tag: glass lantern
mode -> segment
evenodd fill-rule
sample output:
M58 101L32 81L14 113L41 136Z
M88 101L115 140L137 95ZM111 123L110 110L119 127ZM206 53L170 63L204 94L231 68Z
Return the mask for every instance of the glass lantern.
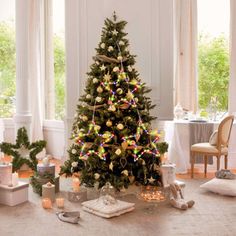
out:
M103 204L107 205L111 205L116 203L115 190L115 188L108 182L101 188L99 200L103 202Z

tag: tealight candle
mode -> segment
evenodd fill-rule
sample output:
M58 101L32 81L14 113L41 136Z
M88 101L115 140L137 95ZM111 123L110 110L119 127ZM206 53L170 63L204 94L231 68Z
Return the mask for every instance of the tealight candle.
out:
M56 204L58 208L64 208L64 198L56 198Z
M45 209L51 209L52 207L52 202L50 198L43 198L42 201L42 207Z
M79 178L73 178L72 181L72 188L74 192L79 192L80 186L80 182Z
M15 171L12 175L12 184L13 186L17 186L18 184L18 173L16 172Z

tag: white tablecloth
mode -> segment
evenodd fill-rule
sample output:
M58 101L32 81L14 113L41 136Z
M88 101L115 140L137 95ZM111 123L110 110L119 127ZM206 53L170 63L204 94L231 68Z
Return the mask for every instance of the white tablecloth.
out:
M190 122L189 121L181 120L176 120L174 121L167 121L166 120L164 130L165 128L165 141L169 143L168 156L169 161L176 164L176 173L187 173L187 170L190 169L190 130L189 126ZM236 167L236 144L235 146L236 138L236 124L234 124L233 127L230 140L229 147L229 167ZM213 130L217 129L219 123L214 123L214 127ZM223 166L221 163L221 167L223 168Z

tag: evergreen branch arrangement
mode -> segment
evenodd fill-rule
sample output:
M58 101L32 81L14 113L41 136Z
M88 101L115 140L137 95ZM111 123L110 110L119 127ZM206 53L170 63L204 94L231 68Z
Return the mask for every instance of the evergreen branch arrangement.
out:
M19 129L18 128L16 142L15 144L4 142L1 143L0 146L1 151L7 155L8 155L13 157L12 164L12 171L15 172L18 170L25 164L34 171L38 170L37 169L37 165L38 161L36 157L36 155L42 151L46 146L46 141L42 140L31 143L30 144L26 129L27 128L23 127Z
M135 56L130 54L129 49L129 42L126 38L127 34L124 30L127 23L126 21L118 21L115 12L112 19L106 19L105 24L102 30L101 41L96 49L96 54L93 58L94 62L90 67L90 71L87 74L87 83L83 94L79 99L72 129L72 138L73 142L68 151L70 157L61 168L60 175L64 174L70 176L77 172L81 171L81 182L91 187L98 181L100 189L108 181L117 189L127 188L134 180L135 182L144 185L162 186L160 167L160 154L164 153L168 148L168 144L159 142L160 138L160 133L156 130L151 130L151 122L156 118L150 115L150 111L155 107L147 95L151 90L141 81L139 73L135 68Z

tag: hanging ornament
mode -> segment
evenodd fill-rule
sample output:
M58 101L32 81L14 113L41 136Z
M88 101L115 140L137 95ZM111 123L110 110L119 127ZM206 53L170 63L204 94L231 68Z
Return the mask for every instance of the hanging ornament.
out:
M105 47L105 43L101 43L100 46L103 50Z
M118 68L117 66L113 68L113 72L118 72L119 70L119 66Z
M120 172L126 176L128 176L128 170L122 170L124 171Z
M112 32L112 34L116 36L118 33L118 32L115 28Z
M100 178L100 174L99 173L95 173L94 176L95 180L98 180Z
M151 176L152 177L148 179L148 181L151 185L152 184L155 182L155 179Z
M138 101L138 98L136 97L135 96L134 100L137 104Z
M104 82L109 82L111 79L111 75L109 73L108 71L108 73L104 75L103 80L104 78Z
M112 161L109 165L109 168L112 172L113 170L113 163Z
M84 115L80 118L84 121L84 122L88 120L88 117Z
M109 46L108 49L109 52L111 52L115 49L111 46Z
M76 149L72 149L71 153L74 154L78 153L77 152Z
M98 79L97 78L93 78L93 83L95 83L93 84L98 83Z
M91 95L89 94L87 94L86 97L86 99L91 99Z
M123 124L119 123L117 126L117 127L119 130L123 130L124 126Z
M96 65L97 65L101 64L97 61L95 61Z
M119 156L122 152L121 149L118 148L115 152L115 154Z
M129 65L127 68L129 72L132 72L133 69L132 66Z
M132 85L137 85L138 83L139 82L135 79L132 79L129 83Z
M95 98L96 102L100 102L99 103L103 100L102 99L101 97L97 97Z
M121 40L121 42L120 40L118 44L121 46L125 45L124 41Z
M128 144L125 140L124 143L123 141L121 145L124 150L126 150L128 146Z
M124 91L120 88L119 87L116 91L120 96L123 92Z
M128 91L126 94L126 98L129 100L132 100L134 97L133 93L129 90Z
M118 74L118 79L123 80L124 80L128 77L127 76L125 72L122 72Z
M127 101L127 103L124 103L119 106L121 109L127 109L131 106L130 105Z
M97 89L98 94L99 93L102 93L103 91L102 87L100 85Z
M117 60L122 61L123 59L123 57L122 56L118 56L117 59Z
M116 107L114 105L110 105L108 109L110 111L116 111Z
M127 166L127 161L125 157L121 157L123 158L120 158L120 164L122 168L125 168L126 164Z
M99 131L101 128L101 126L97 125L95 125L94 128L95 131Z
M107 68L104 66L104 63L100 68L101 71L103 71Z
M107 127L111 127L112 125L112 121L109 119L106 123L106 125Z
M111 133L108 131L107 131L101 136L105 139L107 139L111 137Z
M73 168L77 167L78 166L78 162L72 162L71 165Z

